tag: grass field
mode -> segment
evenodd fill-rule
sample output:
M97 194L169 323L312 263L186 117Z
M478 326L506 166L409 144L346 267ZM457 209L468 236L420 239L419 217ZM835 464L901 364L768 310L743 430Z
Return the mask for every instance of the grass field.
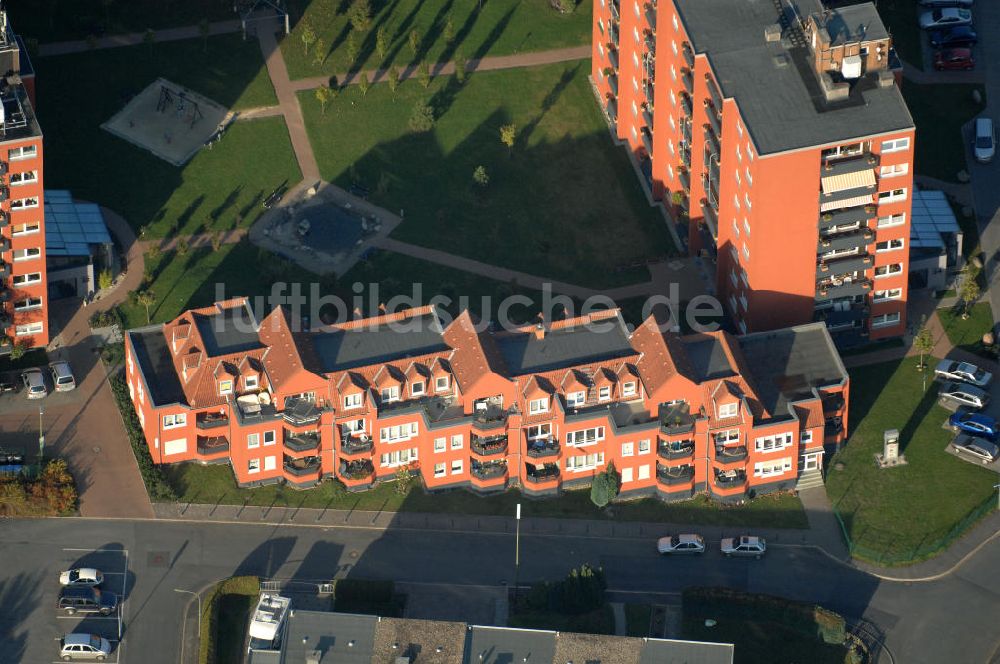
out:
M624 152L612 144L589 87L586 62L475 74L462 86L451 77L435 78L426 91L416 80L401 84L394 98L388 85L374 85L364 97L356 85L344 90L323 114L312 92L300 93L306 123L323 177L345 187L358 180L372 191L372 201L391 210L404 210L404 222L392 233L395 238L538 275L596 287L607 287L649 279L646 267L627 267L638 260L675 252L661 215L649 206ZM415 103L428 98L437 118L432 132L411 133L408 122ZM517 139L511 151L500 142L500 127L509 122L517 127ZM484 188L473 182L473 171L480 165L486 169L490 181Z
M293 31L282 43L281 48L292 79L395 65L401 68L415 62L451 61L459 52L468 58L519 53L588 44L591 38L591 3L580 0L574 13L562 14L555 11L546 0L490 0L483 2L455 3L451 0L379 0L371 3L373 14L370 27L362 32L351 28L346 10L350 3L343 0L302 0L291 3L305 9L304 13L294 12L297 19ZM322 42L322 51L312 47L307 54L302 37L307 24ZM387 49L384 58L379 57L376 48L376 34L381 27L385 30ZM349 59L348 39L353 40L358 50L356 60ZM410 33L418 32L416 52L410 48ZM446 42L446 25L451 22L453 38Z
M870 554L865 557L882 556L885 562L904 562L914 558L914 553L943 537L968 514L992 496L996 473L958 459L945 450L953 434L941 427L949 413L936 403L937 384L929 381L927 393L922 390L922 376L916 369L917 358L907 358L901 361L872 365L851 369L851 433L846 447L833 457L827 480L827 491L851 539ZM878 470L872 457L883 448L883 431L892 428L900 430L901 450L909 464L888 470ZM933 367L938 360L928 357L928 363ZM843 470L836 470L837 463L845 464Z
M991 307L988 302L981 302L976 304L971 308L968 319L963 320L959 309L952 308L938 309L937 313L947 335L952 344L967 351L992 359L996 359L996 353L983 345L982 338L984 334L991 331L993 327L993 317Z
M981 113L985 107L985 88L981 85L958 84L922 85L907 81L901 88L905 100L916 125L915 173L957 183L956 173L966 169L965 156L967 147L960 131L964 124ZM979 90L984 102L978 104L972 100L972 90Z

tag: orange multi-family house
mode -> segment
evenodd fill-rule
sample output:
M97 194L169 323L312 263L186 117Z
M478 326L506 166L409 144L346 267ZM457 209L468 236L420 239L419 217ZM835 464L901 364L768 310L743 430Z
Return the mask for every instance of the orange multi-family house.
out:
M154 463L229 463L242 487L281 482L304 488L334 476L352 490L365 489L405 468L416 469L428 490L462 487L485 493L517 486L528 495L543 495L585 483L612 462L621 475L623 495L655 495L670 501L705 492L720 500L738 500L754 493L793 488L803 474L818 475L824 452L843 443L847 418L848 377L824 325L818 323L738 337L722 332L683 336L661 331L652 317L630 333L616 309L499 332L477 327L467 311L444 327L439 311L429 306L327 326L305 333L292 330L288 310L278 307L258 321L246 298L186 312L169 323L129 331L126 336L126 378Z
M826 10L820 0L594 0L592 81L614 133L636 159L651 197L666 202L679 222L680 237L690 252L716 262L716 292L740 333L755 332L815 321L824 321L839 346L905 333L914 125L892 73L891 39L871 2Z

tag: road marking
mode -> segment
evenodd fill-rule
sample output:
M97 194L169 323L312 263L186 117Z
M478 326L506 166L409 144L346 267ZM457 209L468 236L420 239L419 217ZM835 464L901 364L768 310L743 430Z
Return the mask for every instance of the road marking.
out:
M612 593L644 595L659 595L675 597L683 594L679 591L664 591L642 590L609 589L605 592Z
M127 549L102 549L80 548L63 548L62 551L73 552L81 552L104 553L125 553L127 556Z
M73 615L61 615L57 616L57 619L66 620L117 620L119 617L110 615L106 616L81 614L77 614Z

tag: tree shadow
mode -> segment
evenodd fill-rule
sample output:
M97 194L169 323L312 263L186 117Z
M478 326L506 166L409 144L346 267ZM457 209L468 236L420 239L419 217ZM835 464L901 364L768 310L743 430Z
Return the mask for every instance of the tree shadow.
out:
M0 580L0 601L4 609L0 614L0 650L7 661L16 662L25 661L28 634L29 630L25 623L36 607L38 600L38 589L45 584L44 574L40 571L32 574L20 574Z
M242 190L242 185L239 185L232 190L222 202L209 213L209 217L214 221L216 221L231 207L235 204L239 197Z
M516 7L512 7L503 15L480 45L476 49L472 54L472 58L479 59L485 56L502 35L511 21L515 12ZM471 66L469 70L475 70Z
M456 33L454 38L451 43L446 45L439 59L439 62L447 62L453 59L455 54L465 42L479 18L481 13L478 9L474 9L466 18L462 25ZM469 57L466 52L465 57Z
M532 133L559 99L562 94L570 84L579 71L582 65L578 65L572 69L566 69L562 74L557 82L543 100L541 106L541 112L524 127L520 131L519 141L522 145L527 143Z

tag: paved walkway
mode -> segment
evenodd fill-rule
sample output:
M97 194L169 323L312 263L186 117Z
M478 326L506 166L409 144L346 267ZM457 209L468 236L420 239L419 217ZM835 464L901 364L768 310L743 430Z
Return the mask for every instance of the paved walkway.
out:
M42 57L84 52L97 49L101 49L140 45L144 43L145 32L136 32L108 36L96 39L92 46L85 40L76 40L50 43L39 45L38 55ZM163 29L155 31L155 42L164 42L198 38L202 36L200 25L178 27ZM234 19L225 21L214 22L209 24L209 34L212 36L236 32L242 28L239 20Z
M610 602L614 618L615 630L614 634L617 636L627 636L628 632L627 627L627 622L624 603L620 602Z

